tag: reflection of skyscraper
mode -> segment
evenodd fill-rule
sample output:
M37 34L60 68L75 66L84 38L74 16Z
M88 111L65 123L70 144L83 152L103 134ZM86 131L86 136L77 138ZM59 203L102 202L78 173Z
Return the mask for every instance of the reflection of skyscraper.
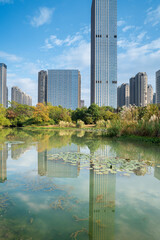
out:
M11 157L14 161L15 160L19 159L21 155L23 155L28 149L29 151L30 146L26 145L28 146L21 144L12 144L11 147Z
M47 152L45 149L45 151L38 153L38 174L41 176L43 176L47 175L47 162L48 164L47 157Z
M160 179L160 167L159 167L155 166L154 175L154 177L158 179L159 181ZM160 166L160 164L158 165Z
M60 178L76 178L79 174L79 166L78 162L76 165L72 165L69 163L65 163L62 158L58 160L50 159L51 156L55 154L73 152L78 152L79 150L78 146L74 144L73 144L60 148L53 148L52 150L48 151L46 150L43 152L38 153L38 173L40 176L44 176Z
M7 145L2 145L1 149L0 150L0 183L2 183L6 181L7 179L7 168L6 163L8 156L8 145L6 144Z
M116 175L111 174L107 175L100 175L96 174L92 169L90 172L90 185L89 216L89 226L90 240L104 240L108 239L110 240L114 239L114 235L115 207L115 201Z
M106 239L110 240L114 239L114 231L115 211L115 202L116 180L116 175L114 174L102 175L97 174L92 170L90 170L90 189L89 210L89 226L90 240L106 240ZM109 145L105 145L100 148L93 154L98 155L99 155L103 157L114 157L117 155L116 154Z

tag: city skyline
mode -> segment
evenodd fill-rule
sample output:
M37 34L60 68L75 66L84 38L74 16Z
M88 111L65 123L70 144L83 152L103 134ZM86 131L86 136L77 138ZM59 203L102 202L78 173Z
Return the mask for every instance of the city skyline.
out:
M90 102L89 92L90 86L90 18L91 0L78 2L70 0L68 4L63 0L57 2L41 0L37 2L25 1L11 1L10 5L8 1L0 2L0 13L2 24L3 37L0 41L1 45L0 52L0 62L6 63L8 67L8 86L10 89L13 85L17 85L21 88L23 87L24 91L33 96L33 106L37 103L37 92L38 87L37 80L37 72L42 69L61 68L77 68L81 71L82 77L82 100L83 98L88 106ZM158 27L160 23L159 18L159 1L150 1L146 0L142 2L132 1L118 1L118 85L127 81L133 75L141 71L147 71L149 81L155 90L155 73L159 68L160 57L158 53L160 48L160 41ZM72 10L68 7L72 4ZM33 37L27 40L29 35ZM62 12L63 18L60 18ZM12 41L9 40L12 36ZM66 19L64 24L64 18Z

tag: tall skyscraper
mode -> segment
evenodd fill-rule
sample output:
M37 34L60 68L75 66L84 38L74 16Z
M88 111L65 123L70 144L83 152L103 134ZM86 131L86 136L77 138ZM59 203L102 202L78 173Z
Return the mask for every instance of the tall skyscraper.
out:
M79 107L80 107L81 93L81 75L79 71L77 70L48 70L48 88L47 93L48 97L47 98L47 102L52 104L54 106L58 106L60 105L65 108L74 110Z
M117 88L117 107L122 107L124 106L129 107L130 99L130 95L129 84L123 84Z
M130 79L130 103L131 105L142 106L142 107L147 106L147 93L148 79L147 74L143 72L140 72L134 77Z
M15 86L16 87L12 87L11 92L11 101L17 102L17 103L26 105L31 106L32 106L32 98L28 95L26 93L22 92L22 90Z
M6 108L7 99L6 98L7 94L6 89L7 91L7 67L4 63L0 63L0 104L4 105L2 106Z
M95 103L100 106L111 106L117 109L117 0L92 0L91 21L91 103Z
M47 71L42 70L42 72L41 70L38 74L38 103L47 103L47 84L48 78Z
M153 88L151 84L149 84L147 88L147 104L153 104Z
M160 70L156 72L156 103L159 104L160 102Z

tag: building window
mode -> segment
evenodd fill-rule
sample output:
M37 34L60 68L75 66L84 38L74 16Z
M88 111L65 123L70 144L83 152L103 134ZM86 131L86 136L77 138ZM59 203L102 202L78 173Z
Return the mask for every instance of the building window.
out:
M114 38L117 38L117 35L114 35Z
M117 81L112 81L113 84L117 84Z

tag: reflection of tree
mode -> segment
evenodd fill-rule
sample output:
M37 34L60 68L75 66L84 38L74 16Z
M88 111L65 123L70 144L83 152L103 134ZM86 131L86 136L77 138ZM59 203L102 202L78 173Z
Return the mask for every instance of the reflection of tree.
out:
M7 177L7 164L6 164L8 156L8 146L9 145L5 144L1 146L0 153L0 183L2 183L6 181Z

